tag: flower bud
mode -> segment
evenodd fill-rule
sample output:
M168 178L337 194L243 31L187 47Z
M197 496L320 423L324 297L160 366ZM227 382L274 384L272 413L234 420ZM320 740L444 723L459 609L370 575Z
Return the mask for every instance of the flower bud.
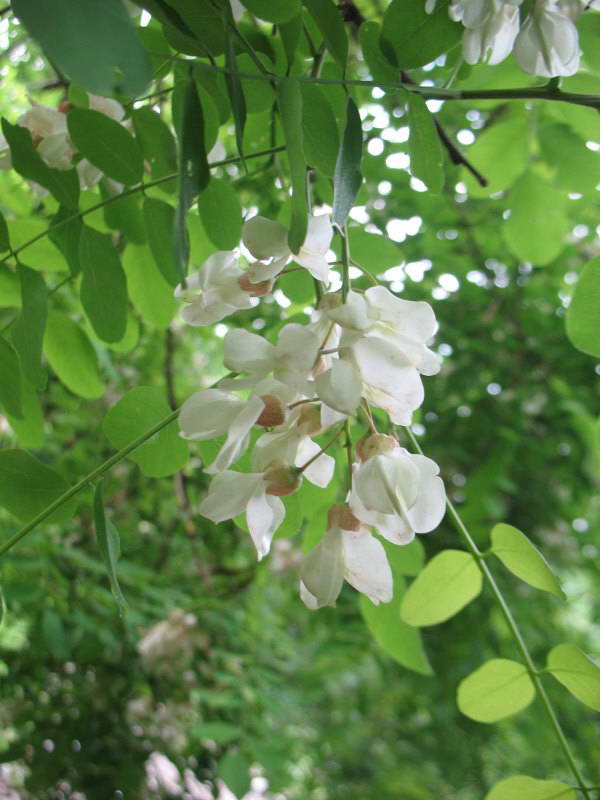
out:
M271 464L264 474L267 485L266 494L281 497L289 495L298 490L301 484L302 478L301 472L299 468L287 465L282 459L276 459Z
M265 407L256 421L256 425L268 428L275 427L282 424L285 420L285 412L281 400L277 397L273 395L262 395L260 398Z
M255 283L251 283L249 276L246 274L242 274L238 280L238 284L242 290L249 293L253 297L262 297L266 295L271 291L273 284L273 280L266 280Z
M348 531L360 531L361 523L352 512L349 506L341 504L331 507L328 513L328 529L337 528Z
M342 298L340 294L331 292L325 294L318 303L317 308L320 311L325 311L333 309L339 307L342 303Z
M360 461L363 462L376 455L389 452L400 446L397 441L393 436L382 434L372 434L361 440L356 447L356 452Z
M298 427L302 427L304 433L309 436L317 435L322 432L321 414L320 407L315 404L308 404L303 406L300 412L297 423Z

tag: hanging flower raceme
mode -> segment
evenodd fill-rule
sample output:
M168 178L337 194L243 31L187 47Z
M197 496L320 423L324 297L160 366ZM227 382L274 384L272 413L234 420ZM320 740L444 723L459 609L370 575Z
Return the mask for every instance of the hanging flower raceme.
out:
M273 278L280 273L290 260L307 269L313 277L326 283L329 281L329 266L327 255L333 234L333 229L328 215L308 216L308 226L306 238L298 253L293 255L288 244L288 230L281 224L261 216L254 216L244 224L242 238L244 245L258 261L250 267L251 279L256 282Z
M384 548L371 534L368 528L359 521L347 505L334 506L329 512L327 532L319 544L303 558L300 570L301 581L300 592L303 602L312 610L329 605L334 605L341 590L344 579L358 591L368 596L374 604L390 602L393 595L393 579Z
M446 495L437 464L426 456L409 454L393 437L377 434L367 438L357 449L361 462L355 466L349 504L353 512L362 523L372 526L385 538L396 545L408 544L414 537L415 533L424 533L434 530L444 517Z

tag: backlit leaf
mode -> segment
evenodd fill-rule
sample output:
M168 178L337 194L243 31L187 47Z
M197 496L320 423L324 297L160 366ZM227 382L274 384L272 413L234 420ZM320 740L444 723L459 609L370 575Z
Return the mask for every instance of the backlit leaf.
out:
M597 662L593 660L577 647L571 644L560 644L551 650L547 659L547 670L574 696L584 704L596 711L600 711L600 667Z
M600 258L596 258L585 265L576 284L573 296L566 315L566 329L567 335L574 346L586 354L596 357L600 357Z
M198 199L198 208L200 216L208 237L218 250L229 250L238 246L241 238L242 220L242 213L239 201L234 187L229 180L225 179L212 178L208 185Z
M50 365L63 384L74 393L87 399L99 398L104 392L104 385L98 373L97 356L88 338L83 331L71 318L59 311L49 311L44 339L44 353Z
M499 781L485 796L485 800L576 800L575 791L565 784L556 780L540 780L522 775L517 775Z
M453 47L460 39L462 28L459 24L450 20L448 12L449 0L438 0L433 14L427 14L423 0L392 0L384 15L382 27L382 37L391 47L396 57L398 68L409 69L425 65L436 59L439 55Z
M534 587L551 593L562 599L565 597L557 578L541 553L522 532L510 525L502 523L495 525L491 533L492 551L512 573Z
M2 336L0 336L0 401L7 411L17 418L22 418L21 385L21 370L17 353L11 344Z
M304 0L304 4L314 20L330 53L343 69L346 65L348 50L348 42L345 28L340 11L331 0Z
M432 114L429 110L423 97L413 92L409 92L408 99L408 111L410 130L409 146L411 171L413 175L423 181L429 190L436 193L441 192L444 182L444 176L441 145L437 132Z
M302 245L306 237L308 212L305 181L306 177L306 166L303 147L302 124L302 95L299 82L291 77L280 80L278 87L278 105L286 142L292 188L292 212L289 236L289 245L292 252L297 253Z
M463 714L479 722L492 723L516 713L529 705L535 696L535 687L524 665L508 659L493 659L486 662L462 681L459 685L457 695L458 707Z
M43 277L37 272L19 264L18 269L21 287L21 314L13 326L12 335L12 342L19 356L22 370L25 377L36 389L43 390L46 384L47 374L41 362L44 335L47 313L47 291Z

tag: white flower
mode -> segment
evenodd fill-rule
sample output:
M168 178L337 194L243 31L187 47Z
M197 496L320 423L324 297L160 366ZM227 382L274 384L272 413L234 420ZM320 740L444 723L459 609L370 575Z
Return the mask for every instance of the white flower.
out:
M364 460L355 469L349 503L354 513L363 523L374 526L383 537L396 544L405 544L411 541L416 533L426 533L437 527L445 514L445 489L435 462L424 456L410 454L391 437L374 434L361 447L361 456Z
M195 274L188 278L185 285L181 284L175 288L175 296L182 299L189 304L182 309L183 320L193 326L205 326L218 322L234 312L252 307L254 303L249 292L242 288L240 281L244 279L245 274L238 264L236 253L232 251L220 251L209 257Z
M257 215L244 223L242 238L245 246L255 258L261 261L272 259L272 265L280 271L290 259L308 270L313 277L324 282L329 282L329 266L327 255L333 234L333 229L328 215L308 216L308 226L306 238L298 253L293 255L288 245L288 230L279 223Z
M34 144L37 144L43 139L49 136L60 134L68 135L67 128L66 115L56 109L51 108L39 105L34 105L18 119L18 124L28 129L31 133Z
M301 479L297 472L284 465L270 465L266 471L258 473L239 473L231 471L219 473L211 482L208 493L200 505L199 513L216 523L229 519L245 512L249 532L256 548L260 560L269 552L273 535L285 517L285 508L280 498L295 491L299 487Z
M112 119L117 122L121 122L124 118L125 114L125 109L119 102L114 99L88 93L89 108L97 111Z
M518 6L498 0L493 0L494 7L492 12L480 25L469 28L465 23L467 29L464 33L462 43L463 55L467 63L474 64L480 61L486 62L492 65L497 64L504 60L510 53L519 30L519 11Z
M311 610L335 603L345 579L358 591L368 596L374 604L390 602L393 595L393 579L384 548L356 518L347 506L336 506L330 510L328 529L320 543L303 558L300 571L301 579L300 591L302 600Z
M228 332L224 340L224 363L230 371L250 373L252 377L246 381L235 381L239 386L254 385L257 381L271 373L277 381L301 391L307 388L307 378L312 369L318 354L319 342L317 335L306 326L292 323L282 327L276 346L272 344L262 337L242 329L235 329Z
M573 75L578 70L580 57L579 42L577 29L571 19L559 10L552 0L536 0L536 4L521 29L515 41L514 54L519 65L525 72L543 77L566 76Z

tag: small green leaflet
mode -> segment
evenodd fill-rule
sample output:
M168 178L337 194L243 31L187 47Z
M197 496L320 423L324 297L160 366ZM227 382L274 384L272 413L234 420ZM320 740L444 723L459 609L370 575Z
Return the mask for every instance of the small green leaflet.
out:
M220 779L224 782L230 791L237 797L242 797L247 793L250 788L250 769L251 765L246 757L241 752L227 752L220 761L218 769Z
M596 711L600 711L600 667L597 662L593 660L577 647L571 644L560 644L551 650L547 659L547 671L581 702Z
M57 0L51 3L41 3L37 0L14 0L12 7L15 14L38 42L51 62L73 82L93 93L109 95L119 88L126 95L133 97L141 93L152 78L150 59L137 36L127 9L121 0Z
M301 12L301 5L300 0L285 0L285 2L273 2L273 0L243 0L243 5L253 14L261 19L277 24L284 23Z
M293 253L297 253L306 239L308 210L306 192L306 166L303 147L302 126L302 95L299 83L295 78L284 78L278 84L278 105L286 142L292 187L292 208L291 221L288 242Z
M543 556L540 552L521 531L514 527L500 522L493 528L491 534L492 547L491 552L498 557L506 567L519 578L535 588L552 593L561 599L566 598L555 575Z
M74 217L71 211L68 208L60 206L58 213L52 219L52 226L48 235L53 244L60 250L67 262L72 275L76 275L80 272L81 268L79 256L79 244L82 227L82 221L80 216Z
M342 229L353 206L362 183L361 163L362 155L362 128L359 112L353 100L348 97L346 112L346 123L334 173L334 195L332 217L332 222Z
M118 560L120 556L120 541L117 529L106 515L102 495L102 480L96 486L94 493L93 504L94 522L98 547L108 574L112 593L119 607L121 616L126 608L126 602L119 585L116 569Z
M400 610L402 619L410 625L425 626L437 624L448 619L457 613L480 593L482 588L482 577L481 572L475 560L469 553L449 549L439 553L431 559L409 588L404 597Z
M303 23L301 12L287 22L280 24L279 31L286 57L287 63L287 73L288 75L294 62L295 53L301 39Z
M410 129L409 148L411 173L422 181L432 193L440 193L444 184L444 176L441 146L433 117L427 106L423 97L413 92L408 92L408 113Z
M243 88L241 81L237 73L237 69L233 37L228 27L226 33L226 38L225 59L227 71L225 75L225 80L231 108L234 122L236 143L239 155L243 165L246 167L244 159L244 146L243 142L247 111Z
M123 267L126 272L129 298L132 304L146 322L160 330L165 330L170 324L174 315L180 306L173 294L173 289L153 262L153 258L146 246L128 246L123 254ZM165 243L169 250L169 239Z
M171 244L172 233L174 229L175 215L175 210L170 204L154 198L146 197L143 206L143 214L146 231L147 242L156 265L164 278L170 286L174 287L179 283L180 279L174 257L174 253Z
M44 353L50 365L61 381L70 391L86 399L96 399L104 393L104 385L98 372L98 362L95 350L83 330L67 315L58 311L49 311L44 340Z
M363 22L359 29L359 34L362 52L374 80L379 81L383 84L394 84L399 82L399 70L386 57L381 47L381 26L376 22L373 21Z
M30 454L23 450L15 449L2 449L0 453L0 505L23 521L28 521L43 511L69 489L69 485L62 476ZM46 522L62 522L71 518L75 510L76 500L72 498L59 506L46 520Z
M340 11L330 0L303 0L305 5L320 31L326 46L333 57L344 70L345 70L348 53L348 41L345 28Z
M21 288L21 313L13 327L12 336L13 345L19 356L23 373L29 382L37 389L41 391L46 387L47 374L41 362L43 343L47 314L47 292L45 283L41 274L19 263L18 270Z
M576 284L573 296L566 315L566 329L567 335L571 342L578 350L595 357L600 357L600 258L596 258L585 265Z
M66 115L69 133L78 151L107 176L118 182L128 185L136 184L141 180L143 173L143 157L139 145L125 127L101 112L91 109L74 108Z
M478 722L492 723L518 712L528 706L535 696L535 688L525 666L517 662L506 659L493 659L486 662L462 681L459 685L457 695L458 707L462 713Z
M22 378L18 355L13 347L4 337L0 336L0 401L8 413L19 419L23 417L22 416L21 382Z
M102 210L105 223L110 229L121 232L130 243L137 244L146 244L146 232L141 210L139 204L139 196L124 194L122 196L116 195L103 179L99 185L102 199L106 204Z
M576 800L575 791L562 782L554 780L539 780L523 775L517 775L499 781L486 795L484 800Z
M242 221L242 212L236 191L228 179L213 178L198 199L198 210L208 238L218 250L229 250L237 247L241 239Z
M459 41L462 31L461 25L450 20L448 12L449 0L437 0L435 11L431 14L427 14L423 0L392 0L384 14L382 28L382 39L392 47L400 69L409 69L426 65L451 48Z
M303 144L306 161L320 172L330 177L334 175L340 144L339 133L335 114L327 97L318 85L302 84L303 109L302 116Z
M26 128L19 125L11 125L6 119L2 119L2 130L10 148L13 168L21 175L28 180L32 180L45 188L63 205L72 210L77 210L79 198L79 178L75 169L61 170L48 167L39 154L33 143L30 132Z
M8 230L6 222L4 216L0 211L0 254L10 250L10 243Z
M100 339L107 342L118 342L124 337L127 319L127 288L125 274L122 268L118 254L109 236L99 233L94 229L84 225L81 232L79 248L80 260L83 273L80 292L81 302L95 332Z
M146 106L132 111L131 116L137 140L142 151L144 158L150 164L152 179L156 180L167 175L174 175L177 169L176 143L170 129L158 113L153 111L150 107ZM175 183L167 182L165 186L172 188Z

